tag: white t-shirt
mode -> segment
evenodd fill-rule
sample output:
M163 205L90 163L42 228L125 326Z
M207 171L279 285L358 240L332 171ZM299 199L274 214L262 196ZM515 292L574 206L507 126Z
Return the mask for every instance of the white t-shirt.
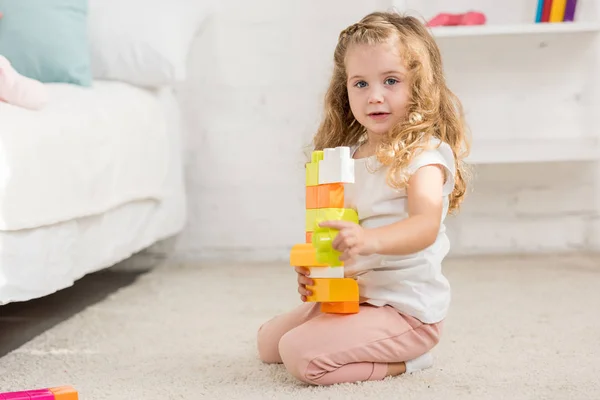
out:
M442 261L449 252L450 244L445 232L444 220L448 212L449 196L454 189L455 175L455 167L453 153L449 145L434 138L431 143L434 148L422 152L414 158L408 169L411 174L423 166L435 164L443 166L447 175L443 190L443 211L439 233L433 245L417 253L404 256L390 256L374 255L366 257L359 257L355 263L345 266L345 276L356 277L360 289L361 301L378 306L391 305L400 312L414 317L425 323L435 323L444 319L448 311L451 295L449 282L442 273ZM386 183L387 168L381 168L375 156L355 160L355 184L345 184L345 207L357 210L360 224L367 229L393 223L408 217L406 190L395 190Z

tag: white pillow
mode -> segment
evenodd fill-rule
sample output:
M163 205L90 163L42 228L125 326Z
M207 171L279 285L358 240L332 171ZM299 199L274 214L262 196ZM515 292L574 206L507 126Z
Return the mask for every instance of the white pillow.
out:
M187 74L186 67L187 58L193 39L212 8L211 0L89 0L89 34L93 79L115 80L146 87L157 87L174 84L185 79Z

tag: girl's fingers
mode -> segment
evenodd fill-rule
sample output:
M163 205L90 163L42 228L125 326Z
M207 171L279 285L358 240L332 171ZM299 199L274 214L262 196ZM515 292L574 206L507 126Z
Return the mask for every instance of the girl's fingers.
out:
M298 293L302 296L309 296L313 293L312 292L304 287L305 286L299 285L298 288Z
M310 272L308 268L303 266L296 266L295 269L295 271L299 274L303 275L308 276Z
M315 284L314 283L312 279L303 275L299 274L298 277L298 284L301 285L307 285L311 286Z

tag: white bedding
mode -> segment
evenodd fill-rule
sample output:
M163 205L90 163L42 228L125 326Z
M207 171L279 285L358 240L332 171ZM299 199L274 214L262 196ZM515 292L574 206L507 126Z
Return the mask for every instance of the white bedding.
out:
M183 176L182 132L176 100L168 88L154 97L159 110L158 115L146 116L149 120L162 120L167 128L164 142L159 136L154 136L157 141L164 144L159 154L154 154L162 164L165 175L159 181L145 187L152 188L157 195L146 199L132 199L105 212L76 218L38 228L15 231L0 231L0 305L16 301L23 301L41 297L70 286L78 279L89 273L106 268L153 244L159 240L179 233L185 224L186 216L186 201ZM138 158L139 165L133 166L139 170L145 168L152 169L154 160L150 158ZM151 147L156 147L151 143L146 143Z
M49 225L79 217L95 215L131 201L148 199L161 200L165 195L163 186L168 160L165 150L168 138L160 103L152 92L118 82L96 81L92 89L64 84L48 84L50 103L40 111L32 111L0 102L0 231L12 231Z

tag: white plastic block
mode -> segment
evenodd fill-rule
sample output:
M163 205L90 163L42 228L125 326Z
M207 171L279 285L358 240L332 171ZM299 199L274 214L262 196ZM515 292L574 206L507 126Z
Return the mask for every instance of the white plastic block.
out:
M344 267L340 266L341 267L309 267L310 274L308 275L312 278L344 278Z
M337 183L354 183L355 179L354 159L350 156L350 147L338 147L334 148L326 148L323 152L323 160L319 161L319 174L318 183L320 184Z

